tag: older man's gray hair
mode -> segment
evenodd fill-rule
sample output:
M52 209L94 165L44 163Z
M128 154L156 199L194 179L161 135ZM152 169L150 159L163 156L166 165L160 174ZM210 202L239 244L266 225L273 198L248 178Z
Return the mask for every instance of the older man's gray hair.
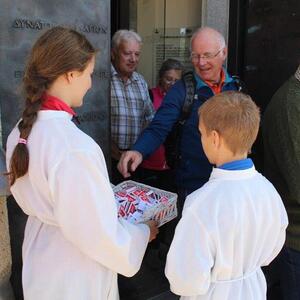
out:
M121 43L125 41L135 41L140 44L142 44L142 38L135 32L131 30L125 30L124 29L116 31L112 38L111 48L114 49L118 49Z
M190 40L190 51L192 51L192 43L195 38L201 33L203 32L207 33L213 38L217 40L220 46L220 48L225 47L226 45L225 39L223 35L218 31L213 28L209 27L200 27L194 32Z

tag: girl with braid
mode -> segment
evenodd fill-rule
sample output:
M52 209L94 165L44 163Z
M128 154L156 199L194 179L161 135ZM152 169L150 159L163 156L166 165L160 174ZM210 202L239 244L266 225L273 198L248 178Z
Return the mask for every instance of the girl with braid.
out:
M42 34L33 47L26 68L24 77L25 107L21 120L12 131L7 140L7 163L12 193L16 200L28 217L23 245L23 286L25 299L52 300L56 299L73 300L93 300L118 299L117 272L127 276L132 276L138 271L147 245L157 234L157 228L153 223L134 225L118 219L117 208L109 180L105 162L101 149L92 139L77 128L71 119L75 114L71 107L80 107L84 96L91 86L91 76L94 68L96 51L84 36L73 30L61 27L55 27Z

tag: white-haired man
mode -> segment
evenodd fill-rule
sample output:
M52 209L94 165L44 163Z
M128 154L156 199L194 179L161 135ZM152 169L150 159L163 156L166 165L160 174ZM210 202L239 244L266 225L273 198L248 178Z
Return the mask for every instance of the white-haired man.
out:
M111 149L112 161L112 181L115 185L124 179L117 170L117 164L123 151L129 150L136 141L142 130L150 122L154 115L154 111L151 100L149 96L148 87L142 75L136 72L140 57L142 41L140 36L136 32L127 30L119 30L113 35L111 48L111 59L112 63L111 68L111 135L112 145Z
M181 211L184 203L185 197L192 192L199 188L208 181L212 168L204 153L201 143L200 135L198 129L198 108L210 97L223 91L236 90L239 88L237 82L226 71L223 65L227 56L227 47L223 36L217 31L208 27L198 28L191 38L191 59L194 69L194 76L196 84L196 96L193 102L190 113L182 129L180 145L180 160L176 171L176 180L179 197L178 199L179 211ZM152 122L138 139L131 149L123 154L119 163L118 168L124 177L128 177L142 161L144 157L149 155L162 144L174 125L180 118L186 93L186 89L183 81L179 80L170 90L164 99L163 103Z

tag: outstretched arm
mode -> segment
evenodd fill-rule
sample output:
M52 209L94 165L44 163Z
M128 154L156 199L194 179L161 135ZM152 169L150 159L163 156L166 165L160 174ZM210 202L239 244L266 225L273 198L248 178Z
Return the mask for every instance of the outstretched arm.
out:
M184 101L185 97L185 90L183 82L179 81L172 87L164 98L162 104L156 113L153 120L151 122L142 133L132 148L132 150L138 151L145 158L152 154L165 140L168 134L172 129L177 120L179 119Z

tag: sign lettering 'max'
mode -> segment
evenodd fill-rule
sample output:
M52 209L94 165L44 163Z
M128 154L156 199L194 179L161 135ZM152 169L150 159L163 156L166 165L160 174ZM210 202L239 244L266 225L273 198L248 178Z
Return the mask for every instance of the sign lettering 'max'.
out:
M103 80L106 79L110 79L110 73L107 71L97 70L99 71L94 71L92 75L95 79L96 78ZM13 77L17 79L22 79L24 75L24 71L22 70L17 70L13 71Z
M99 24L62 24L52 23L40 20L20 19L14 19L12 23L12 28L19 29L39 30L48 29L50 28L58 25L70 27L75 29L75 30L87 33L106 34L107 34L108 30L107 26L106 26Z

